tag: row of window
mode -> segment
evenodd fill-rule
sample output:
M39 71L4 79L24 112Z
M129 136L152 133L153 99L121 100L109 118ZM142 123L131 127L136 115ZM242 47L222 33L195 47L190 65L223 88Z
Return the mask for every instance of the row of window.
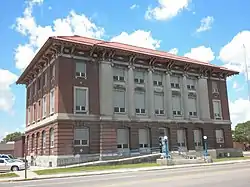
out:
M56 78L55 77L55 64L52 64L50 70L48 74L48 71L43 72L36 80L27 90L27 93L28 99L32 97L32 96L37 94L37 92L43 88L43 87L48 85L48 75L50 75L50 79Z
M86 114L88 111L88 98L89 100L88 93L88 88L82 87L75 87L75 113L80 114ZM127 112L126 105L127 96L126 95L126 90L122 89L114 89L113 92L113 99L114 113L118 113L122 114ZM146 98L146 92L140 92L136 91L134 94L135 106L135 110L136 114L141 115L146 115L147 111L147 105L148 101ZM154 92L154 103L155 115L165 115L164 102L164 93ZM182 99L181 95L173 95L172 98L172 106L173 116L181 116L183 115L182 104ZM192 117L197 117L198 114L197 109L197 101L196 97L194 97L190 96L189 98L188 96L188 102L189 116ZM221 104L220 100L213 100L214 119L221 119L222 117L222 113Z
M41 138L39 133L37 133L35 137L35 134L34 134L30 137L31 136L27 136L27 149L30 150L30 149L33 150L40 147L40 145L39 141L41 141L41 149L45 149L46 147L46 132L44 131L42 131L41 136ZM52 127L49 132L49 147L52 148L54 147L54 130Z
M49 112L49 116L50 115L54 114L55 110L55 91L56 90L52 89L49 95L44 95L42 99L37 102L33 104L32 111L30 106L28 109L28 113L27 118L28 116L28 122L29 124L34 122L39 121L47 117L47 112L48 112ZM47 111L47 106L48 102L47 97L49 97L49 110L50 111Z
M77 146L89 146L89 129L87 128L84 128L80 129L75 129L74 134L74 145ZM129 130L127 129L117 129L117 148L120 149L124 149L129 148ZM139 129L138 133L139 135L139 147L142 148L146 148L150 147L150 130L148 129ZM179 147L186 147L187 145L187 139L186 134L187 134L185 129L178 129L177 132L177 143ZM196 148L202 146L203 139L202 130L198 129L194 130L193 129L194 143ZM217 129L216 131L215 129L216 139L216 143L224 143L224 131L221 129ZM165 128L158 129L163 132L159 134L161 135L159 136L165 136L169 134L169 133L166 128Z

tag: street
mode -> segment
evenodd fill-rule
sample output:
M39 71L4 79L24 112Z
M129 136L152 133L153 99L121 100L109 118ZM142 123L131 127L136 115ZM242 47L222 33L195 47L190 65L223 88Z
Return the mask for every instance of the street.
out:
M228 187L249 187L250 181L250 166L246 163L242 163L238 164L233 164L217 166L211 166L192 168L173 169L165 170L151 171L135 172L115 174L90 176L69 178L51 179L30 181L18 182L4 183L0 183L1 187L68 187L112 187L130 187L134 186L153 187L159 186L190 187L209 187L213 186Z

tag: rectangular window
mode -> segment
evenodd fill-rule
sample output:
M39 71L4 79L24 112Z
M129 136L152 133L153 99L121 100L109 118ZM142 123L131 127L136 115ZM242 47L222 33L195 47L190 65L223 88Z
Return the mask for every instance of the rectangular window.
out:
M194 79L189 79L188 77L187 82L187 89L190 90L195 90L196 88L196 80Z
M50 114L53 114L55 110L55 93L54 88L52 91L51 89L50 96Z
M28 117L27 115L28 119L28 124L32 123L31 122L31 114L30 107L28 107L28 115L27 113Z
M180 147L186 147L186 130L184 129L180 129L178 130L177 131L177 145Z
M83 61L76 61L76 69L75 76L78 78L86 78L86 63Z
M172 96L172 100L173 114L175 116L181 116L182 115L181 108L181 96L179 96L175 95L177 96Z
M142 148L149 148L150 146L149 130L150 129L139 129L139 147Z
M42 114L43 118L45 118L47 114L46 113L47 109L47 105L46 96L44 96L43 99L43 113Z
M119 68L113 68L113 81L125 82L125 69Z
M125 90L114 89L113 92L113 97L114 109L114 113L125 113L126 109L125 102L126 99L124 98L126 97L125 92L126 94Z
M47 72L44 72L44 85L47 85L47 80L48 76L47 78Z
M219 91L218 86L218 82L214 81L212 81L212 93L218 93Z
M163 86L163 76L162 75L157 73L153 73L153 85L156 86Z
M188 100L189 115L191 117L197 117L197 108L196 103L197 105L196 100L196 98L193 98L189 97Z
M144 84L145 82L145 73L142 71L134 71L134 82L137 84Z
M194 142L195 146L202 146L202 133L200 129L195 129L194 131L193 129L194 138Z
M84 87L76 87L75 90L75 113L78 114L86 114L88 110L88 88Z
M180 77L175 76L171 76L171 88L180 89Z
M158 115L164 115L164 94L162 93L156 93L155 91L154 96L155 110L155 114Z
M41 107L41 101L39 99L37 106L37 121L41 120L40 119Z
M51 65L51 76L52 74L51 78L55 78L56 71L55 73L56 69L55 71L55 63Z
M37 90L40 90L41 86L41 80L40 82L41 78L40 76L37 80Z
M145 92L139 92L137 91L133 94L135 94L135 108L136 114L145 114L146 112L146 105L145 107L146 103L145 105L146 100L145 96Z
M222 119L221 110L221 102L218 100L213 100L213 107L214 115L214 119L219 119L217 120Z
M216 142L219 143L224 143L224 131L221 129L217 130L216 131Z
M36 102L33 106L33 122L37 121L36 120L36 113L37 115L36 106Z
M129 130L127 129L117 129L117 148L120 149L128 149L129 147Z
M89 129L87 128L78 128L80 129L75 129L74 132L74 145L77 146L89 146Z

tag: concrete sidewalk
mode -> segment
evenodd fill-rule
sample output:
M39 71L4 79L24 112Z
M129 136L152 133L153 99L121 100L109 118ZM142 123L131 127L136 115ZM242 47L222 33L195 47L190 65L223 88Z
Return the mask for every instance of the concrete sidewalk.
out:
M99 171L89 172L71 173L67 173L51 175L38 175L33 172L29 170L28 171L27 175L27 179L24 178L24 171L20 171L15 174L19 174L19 177L11 178L0 179L0 182L22 181L25 180L39 180L43 179L62 178L71 177L84 176L97 175L101 175L119 173L135 172L140 171L146 171L161 170L174 169L183 168L200 167L213 166L220 165L224 165L242 163L250 163L250 160L236 160L232 161L225 161L212 163L196 164L179 165L171 166L159 166L151 167L137 168L119 169L109 170Z

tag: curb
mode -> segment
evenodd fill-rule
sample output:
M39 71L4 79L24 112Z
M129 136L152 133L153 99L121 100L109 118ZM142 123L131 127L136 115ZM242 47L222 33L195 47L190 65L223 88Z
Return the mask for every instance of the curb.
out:
M0 184L2 182L10 182L29 181L44 180L66 178L70 178L87 176L91 176L106 175L113 174L130 172L149 171L165 170L169 169L173 170L174 169L191 168L204 167L222 165L227 165L241 163L250 162L250 160L237 160L239 161L229 162L222 162L208 163L193 165L180 165L176 167L177 166L160 166L149 168L140 168L134 169L120 170L112 171L112 170L100 173L95 173L91 172L87 173L73 175L71 174L59 176L55 176L47 177L46 176L42 177L23 179L12 179L0 180Z

